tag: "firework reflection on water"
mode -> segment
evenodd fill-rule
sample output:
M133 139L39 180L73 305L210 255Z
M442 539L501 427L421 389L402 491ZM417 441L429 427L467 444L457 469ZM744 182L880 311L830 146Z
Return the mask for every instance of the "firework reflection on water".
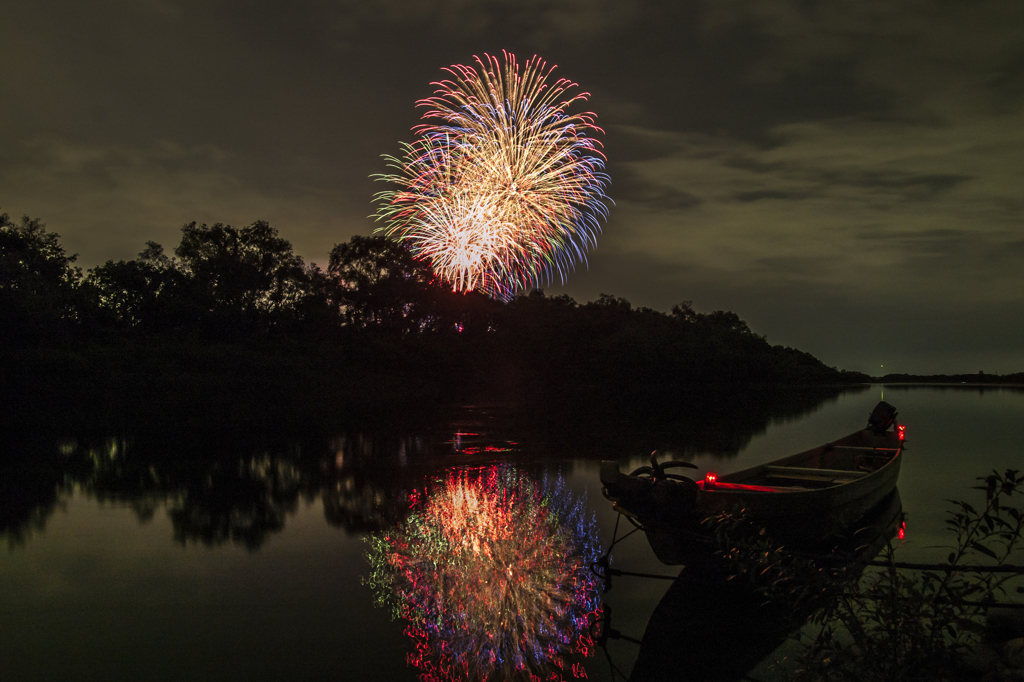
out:
M600 607L599 586L589 567L599 554L596 519L586 511L585 500L574 500L561 478L538 483L507 465L453 472L429 490L412 494L410 516L395 529L369 537L370 583L378 603L391 609L393 616L409 621L405 632L413 641L408 663L420 669L422 680L560 680L585 677L582 660L594 646L588 630Z

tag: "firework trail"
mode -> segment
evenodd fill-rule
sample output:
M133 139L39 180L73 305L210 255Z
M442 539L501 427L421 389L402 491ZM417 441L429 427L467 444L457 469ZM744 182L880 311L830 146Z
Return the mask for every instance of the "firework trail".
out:
M579 659L593 647L588 628L600 605L597 580L588 568L599 553L594 515L587 516L583 501L574 501L559 478L553 485L539 485L508 467L493 467L483 471L454 473L422 501L414 501L416 509L398 529L370 537L371 576L366 581L372 586L378 603L391 609L392 615L410 621L405 633L414 641L408 661L422 671L422 680L559 680L586 675Z
M385 156L394 173L376 176L399 187L376 194L377 218L385 223L378 230L409 245L415 255L429 260L435 273L458 290L479 290L506 301L522 289L543 284L557 275L562 281L594 244L607 210L605 162L600 143L590 135L601 132L592 113L569 113L570 106L587 98L588 93L572 93L577 84L562 78L548 84L554 69L535 56L522 65L506 51L503 66L495 56L476 57L476 65L455 65L446 69L451 78L437 82L434 96L419 101L425 123L414 129L419 138L404 146L401 157Z

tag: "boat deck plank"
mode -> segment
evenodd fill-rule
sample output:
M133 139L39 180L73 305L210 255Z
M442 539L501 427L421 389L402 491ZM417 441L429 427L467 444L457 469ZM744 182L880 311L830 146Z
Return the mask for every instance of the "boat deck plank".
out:
M858 470L831 469L804 467L776 466L770 465L765 467L765 473L770 476L795 477L805 477L826 479L835 478L846 478L853 479L863 477L871 472Z

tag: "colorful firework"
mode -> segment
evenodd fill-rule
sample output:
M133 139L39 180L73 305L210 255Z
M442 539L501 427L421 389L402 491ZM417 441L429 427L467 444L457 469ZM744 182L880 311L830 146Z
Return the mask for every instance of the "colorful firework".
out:
M601 132L592 113L569 113L570 106L589 97L587 92L572 93L577 84L562 78L549 85L547 81L554 69L535 56L521 67L513 55L504 52L504 66L493 56L476 57L476 66L458 65L445 69L453 78L436 82L435 96L418 101L428 122L416 127L417 141L404 145L401 158L386 156L395 173L376 176L399 187L376 194L377 218L386 224L377 230L409 245L414 254L429 261L435 273L457 290L479 290L506 301L525 288L542 285L557 275L562 281L595 243L607 211L605 161L600 142L590 135Z
M393 616L409 620L405 633L414 641L408 661L422 671L421 680L554 680L586 676L580 659L594 646L588 630L600 607L597 577L589 570L599 553L594 515L587 516L583 500L574 501L560 478L552 485L539 485L509 467L492 467L481 471L452 473L436 490L426 496L413 495L415 509L398 529L369 537L371 574L367 581L373 588L378 604L391 608Z

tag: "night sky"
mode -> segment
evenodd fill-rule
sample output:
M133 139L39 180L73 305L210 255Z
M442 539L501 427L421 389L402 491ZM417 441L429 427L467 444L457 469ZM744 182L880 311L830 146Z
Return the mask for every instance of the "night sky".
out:
M396 154L419 117L414 101L430 95L443 67L507 48L523 60L536 53L592 95L587 105L603 128L614 205L595 252L565 283L545 289L588 301L605 292L660 311L689 299L697 311L733 310L769 341L809 351L827 364L874 374L1024 371L1024 3L1014 1L794 0L294 0L283 2L204 0L3 0L0 15L0 211L40 218L86 269L110 259L133 259L150 239L172 250L186 221L241 225L269 220L306 260L323 263L333 245L373 231L372 174L386 171L381 154Z

